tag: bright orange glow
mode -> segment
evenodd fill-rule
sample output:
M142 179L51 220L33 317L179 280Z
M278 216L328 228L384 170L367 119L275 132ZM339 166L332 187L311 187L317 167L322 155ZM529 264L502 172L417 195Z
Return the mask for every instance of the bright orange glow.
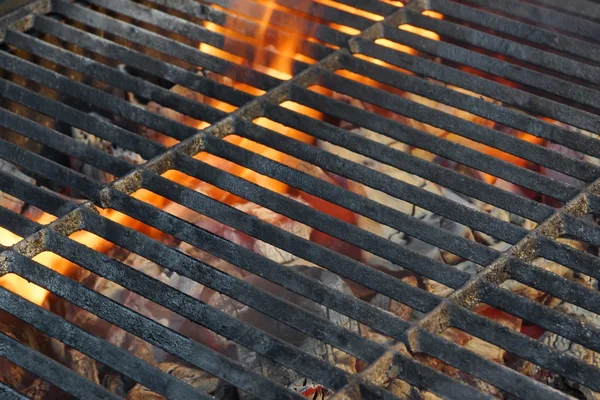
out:
M242 60L238 57L230 55L227 51L227 41L224 46L224 50L219 50L205 44L200 44L199 50L209 54L225 58L238 64L245 64L252 68L282 80L289 80L293 74L293 60L299 60L309 63L314 63L315 61L301 54L300 49L301 43L298 37L290 34L279 36L272 42L267 42L267 30L274 11L282 8L273 1L268 1L263 4L265 10L259 22L259 29L252 43L259 49L271 49L271 54L258 50L253 60ZM290 190L287 185L243 167L205 152L196 154L195 158L218 168L279 193L286 193ZM234 135L229 135L224 140L278 162L293 167L296 162L292 157L247 139ZM242 201L240 198L206 183L194 183L184 176L174 171L174 179L180 182L182 178L188 184L194 185L196 189L216 199L231 204ZM252 122L261 126L297 140L310 144L314 143L314 138L294 129L289 128L264 118L259 118ZM315 118L322 118L321 113L292 102L285 102L281 106ZM211 23L204 24L206 28L221 33L235 31L235 19L225 21L224 27ZM233 82L234 87L255 95L262 95L263 91L245 84ZM223 108L224 103L213 99L208 102L213 107L229 111ZM300 26L291 26L290 29L299 32L303 32L304 28ZM199 129L206 128L209 124L202 122L195 125ZM239 7L249 7L241 0L233 0L240 2ZM296 18L298 24L304 23L301 18Z

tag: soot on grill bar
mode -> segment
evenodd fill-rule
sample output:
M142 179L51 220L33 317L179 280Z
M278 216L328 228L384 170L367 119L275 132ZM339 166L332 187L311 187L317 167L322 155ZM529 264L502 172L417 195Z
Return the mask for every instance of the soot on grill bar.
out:
M353 399L600 399L600 226L600 3L596 0L366 0L10 0L0 3L0 393L2 399Z

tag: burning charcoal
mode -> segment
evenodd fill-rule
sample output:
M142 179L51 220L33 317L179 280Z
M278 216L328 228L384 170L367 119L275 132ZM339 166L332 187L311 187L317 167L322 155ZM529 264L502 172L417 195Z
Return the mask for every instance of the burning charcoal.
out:
M209 394L215 393L219 383L219 379L203 371L187 367L174 363L160 363L158 368L184 382ZM127 400L162 400L164 397L153 392L147 388L137 383L134 388L130 390L127 396Z
M22 392L28 398L32 400L43 400L49 398L59 398L56 396L51 396L51 394L53 387L48 383L39 378L38 378L28 387Z
M235 317L244 322L257 327L266 332L292 344L349 372L354 373L356 366L355 358L332 347L262 314L253 309L223 295L217 293L207 301L213 307ZM355 332L359 332L359 324L345 316L289 291L279 286L255 276L250 276L245 280L251 284L307 310L327 319L333 323ZM297 372L285 368L241 346L235 346L237 354L236 358L244 365L286 386L303 379ZM352 294L351 290L341 278L331 272L318 268L303 266L290 267L300 273L304 274L346 294ZM224 338L218 337L217 340L226 341Z
M75 127L71 127L71 136L76 140L84 143L89 146L105 152L116 157L126 161L134 165L142 164L144 161L139 155L129 150L124 149L94 135ZM108 183L114 180L114 176L91 165L82 162L74 157L69 157L71 168L80 172L85 175L102 183ZM89 113L99 118L107 119L95 113Z
M95 383L100 384L98 366L95 360L92 359L86 355L72 348L68 348L66 354L66 365L75 372L80 375Z
M332 391L317 383L307 378L301 378L289 385L289 388L296 392L300 393L302 396L312 400L324 400L330 398L333 393Z
M111 372L108 372L104 377L102 381L102 386L111 392L121 397L125 397L127 393L126 390L125 385L123 381L119 375Z
M25 203L23 200L14 197L6 193L0 191L0 206L6 208L11 211L20 215L23 210ZM35 180L21 172L17 167L10 163L4 160L0 159L0 171L29 183L35 184Z

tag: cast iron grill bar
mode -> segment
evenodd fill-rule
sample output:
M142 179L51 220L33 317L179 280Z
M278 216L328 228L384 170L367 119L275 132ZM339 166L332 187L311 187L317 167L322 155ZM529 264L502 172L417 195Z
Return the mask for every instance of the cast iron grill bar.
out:
M234 192L239 195L243 192L245 197L254 202L267 195L271 201L268 206L275 211L283 213L298 221L318 225L324 232L336 237L343 237L345 241L355 245L359 245L366 250L390 260L396 264L420 273L453 288L458 287L468 280L468 274L456 270L451 267L388 241L383 238L360 229L298 203L292 203L284 197L279 198L272 196L260 187L247 185L237 179L232 175L224 175L222 171L202 163L193 164L180 160L178 165L184 172L216 185L227 190L239 189ZM218 202L210 202L214 208L214 214L210 213L208 207L200 207L194 198L199 199L194 192L175 184L169 184L162 179L160 184L144 185L147 189L154 191L159 190L161 195L177 201L197 211L208 214L211 218L223 221L227 216L227 209L219 206ZM259 225L260 229L244 226L244 213L231 211L233 215L228 219L227 224L286 250L295 252L287 242L291 241L293 236L279 229L275 229L257 219L253 219L254 225ZM184 191L185 195L176 195L180 191ZM208 202L209 198L203 197ZM228 180L236 183L228 183Z
M212 22L220 25L224 27L235 27L236 32L244 34L251 37L255 35L257 31L264 31L266 37L272 36L285 37L285 40L293 40L297 45L297 50L299 53L317 60L325 57L333 52L334 50L319 43L309 41L297 35L302 33L307 34L311 32L296 32L296 36L292 37L293 33L285 32L281 30L276 30L271 27L260 26L260 24L242 17L238 15L228 14L222 11L208 7L198 2L188 2L184 0L150 0L153 4L176 10L189 16ZM231 41L231 39L226 39L228 52L233 52ZM303 20L302 26L310 25L309 21ZM256 53L255 48L251 51ZM254 57L248 57L250 60Z
M212 123L226 116L226 112L220 110L178 94L139 78L134 77L124 72L78 55L69 51L35 38L30 35L11 30L6 33L5 42L27 51L33 54L84 74L135 94L142 98L154 101L160 104L180 111L196 119Z
M49 232L45 242L49 250L87 269L171 310L184 317L250 349L333 389L339 389L347 380L347 373L336 367L287 343L241 321L232 316L219 311L173 288L169 287L133 268L53 232ZM384 348L374 343L369 346L365 339L348 334L349 347L353 346L369 362L375 361L381 354ZM364 346L361 353L358 343Z
M478 9L446 0L430 0L430 7L446 16L451 17L515 37L537 44L593 61L600 61L600 48L589 42L524 23Z
M600 145L597 139L565 129L515 110L492 103L430 82L425 79L400 73L350 56L342 57L341 62L345 69L370 78L399 89L411 92L419 95L460 109L482 117L554 142L564 146L595 157L600 157ZM520 140L522 145L527 144Z
M6 264L10 272L15 273L56 294L85 310L182 359L199 368L225 380L252 394L261 395L273 400L278 399L299 399L303 398L289 391L260 375L246 369L239 364L223 356L204 346L168 329L157 323L129 309L54 271L15 252L5 252ZM79 398L87 398L85 394Z
M307 67L307 63L275 53L267 49L262 49L258 50L252 46L236 39L230 38L211 31L199 25L169 14L130 1L124 2L117 0L86 0L86 2L153 25L188 38L199 43L205 43L218 48L223 48L227 40L227 51L239 56L247 56L251 59L255 58L257 51L260 51L269 56L268 59L280 58L293 66L294 73L299 72Z
M553 273L532 265L528 265L522 262L512 260L508 264L508 271L510 278L540 290L597 314L600 307L600 297L598 292L570 280L560 277Z
M212 399L207 394L144 362L127 352L116 347L111 344L64 320L52 313L26 300L4 288L0 288L0 309L16 317L68 345L107 365L113 366L117 371L139 382L155 392L168 397L186 399L199 398L205 400Z
M545 115L585 130L600 134L600 123L594 114L515 88L510 88L501 84L451 67L438 64L425 58L418 57L402 52L392 51L388 48L356 36L352 41L351 47L355 53L367 55L387 62L403 69L450 84L461 87L503 102L504 104L519 107L539 115Z
M311 194L327 200L377 221L388 225L426 242L449 251L480 264L486 264L491 262L500 254L492 248L472 242L466 239L435 228L403 213L311 176L222 141L206 136L206 150L215 155L225 158L302 190L309 190ZM218 169L196 161L188 157L179 157L176 161L176 166L186 173L256 203L262 199L267 200L268 208L353 244L364 246L366 233L352 225L335 219L326 217L324 213L231 175L219 173ZM349 239L348 231L352 233L353 238Z
M562 353L558 350L549 348L539 341L530 338L498 323L484 317L476 315L457 305L449 304L450 314L450 325L454 327L519 355L520 358L526 359L543 367L553 370L563 376L586 385L597 391L600 386L599 377L600 373L598 369L582 360ZM514 389L524 384L525 377L521 376L519 380L514 379L506 383ZM493 382L495 376L489 376L486 380ZM529 398L523 390L519 395ZM543 398L541 393L537 398ZM438 337L433 340L440 341Z
M451 44L433 40L399 29L394 26L384 25L383 30L383 37L392 41L397 42L435 56L478 69L488 73L502 77L524 85L532 87L597 109L600 108L600 96L596 90L513 64Z
M133 190L132 186L136 186L136 181L139 177L144 175L148 176L149 172L142 172L148 169L152 171L153 166L159 166L159 168L167 167L170 157L177 156L177 152L181 149L187 150L186 152L193 150L202 151L203 147L202 140L204 139L202 135L198 135L175 149L167 151L148 166L138 167L136 173L131 174L111 185L102 192L103 196L95 195L99 205L100 204L112 206L116 204L122 207L114 207L123 210L127 213L129 209L133 210L130 215L135 214L139 217L143 217L147 220L166 214L163 211L157 210L157 214L153 214L151 205L147 207L142 211L133 208L141 203L131 198L126 194L118 192L111 187L125 187L128 193ZM423 376L429 376L435 378L445 376L429 369L405 357L400 357L396 359L396 363L401 365L408 364L417 368L422 368L417 372L424 372L422 376L416 376L408 371L401 371L401 375L404 379L408 374L410 377L409 382L418 385L427 389L434 388L434 392L447 395L446 390L454 390L450 395L457 398L463 398L465 393L473 394L476 389L470 388L447 377L444 379L423 379ZM216 134L220 136L231 132L230 128L234 125L235 119L239 115L249 119L254 118L260 114L260 103L253 102L247 106L243 108L232 117L218 122L204 132L208 134ZM468 291L477 283L486 282L486 279L497 280L498 273L503 274L506 269L506 258L502 258L483 273L479 275L468 283L464 288L459 290L447 300L444 300L442 305L447 303L456 299L461 300L461 296L465 296ZM269 99L281 99L283 94L293 86L295 82L300 82L304 85L317 81L318 74L323 71L319 69L319 65L327 65L328 60L325 60L313 68L310 68L306 74L301 74L293 79L293 81L278 88L268 93L264 98ZM406 333L408 338L413 333L418 332L418 326L425 324L438 314L441 307L437 306L419 325L409 329ZM57 286L56 290L63 290L63 295L65 295L62 281L69 281L68 279L56 273L38 265L48 277L52 275L60 282ZM69 240L54 233L45 235L47 243L51 245L59 242L59 247L62 247L63 241L70 242ZM548 311L542 311L544 317L550 321L545 323L548 325L557 324L559 330L562 329L556 321L562 321L552 313ZM155 224L162 224L171 230L175 226L172 222L177 220L175 217L169 218L164 217L166 221L159 221ZM6 149L2 154L3 157L10 158L20 161L19 165L25 164L31 166L31 161L25 160L19 160L18 156L8 155ZM477 373L481 375L486 375L492 367L487 364L492 362L485 361L481 363L482 370ZM22 275L28 275L30 269L28 264L27 268L22 268L13 266L13 270ZM93 256L93 260L104 260L109 258L101 254L88 250ZM527 387L536 390L541 385L530 380L526 379ZM24 257L18 264L22 262L35 265L36 263ZM118 263L111 264L115 269L114 271L120 272L122 268ZM57 223L53 224L57 227L64 225L65 219L61 219ZM546 388L551 397L556 397L556 392ZM513 249L507 253L509 260L515 254ZM534 232L529 234L527 238L531 238L531 236L541 231L538 227ZM453 353L448 356L452 359L457 359L457 355ZM512 249L521 248L523 240ZM496 382L496 384L506 377L500 376ZM457 351L469 354L467 350L463 349ZM74 249L81 245L70 244ZM523 390L515 387L508 388L512 390ZM377 388L371 388L375 393L379 393ZM467 299L468 296L463 298L473 302L475 298ZM401 11L397 15L404 15L406 11ZM495 289L500 290L495 285L488 283ZM329 64L328 69L335 67L335 65ZM169 128L173 129L177 125L170 125ZM200 229L195 229L190 233L195 233ZM79 256L79 254L72 254L73 258ZM63 252L73 249L66 249L62 248ZM526 299L518 299L523 301L527 304ZM547 222L541 225L547 226L549 223ZM21 152L21 155L28 154L25 152ZM559 212L565 213L564 208ZM76 287L79 285L71 281ZM488 294L494 290L487 290ZM553 218L550 222L558 220ZM460 302L465 305L465 300ZM357 382L353 377L352 382ZM18 263L6 263L12 265ZM133 331L138 327L132 327ZM85 289L80 284L80 288ZM187 223L181 221L184 225ZM534 302L529 303L536 305ZM89 185L85 179L83 180ZM169 346L168 342L165 346ZM338 51L337 55L341 54ZM511 308L514 305L510 304ZM124 322L129 324L129 321ZM364 383L362 388L365 388ZM129 315L136 315L132 313ZM568 326L564 324L561 326ZM552 318L548 317L549 314ZM348 383L354 384L349 381ZM541 392L535 392L536 394ZM102 186L97 187L102 188Z
M97 204L101 204L101 198L100 191L104 188L102 184L88 177L39 155L24 149L10 142L0 139L0 158L19 166L27 170L38 174L62 186L72 188L78 193L83 195Z
M420 148L449 159L482 171L564 202L574 197L578 192L577 188L553 179L545 177L530 170L524 169L502 160L479 152L462 145L426 133L402 124L317 93L297 86L292 86L290 99L299 103L360 126L367 128L404 143ZM365 99L368 94L366 87L362 87L359 93L355 93L353 88L344 89L344 92L355 94L358 99ZM374 103L386 106L375 97L384 93L372 93L369 100ZM389 104L386 108L392 108Z
M522 398L543 400L549 398L568 399L569 397L547 386L532 380L505 366L493 361L480 357L457 344L446 340L422 328L417 328L415 332L415 339L418 343L418 351L423 351L439 359L452 366L468 373L514 395ZM495 329L503 329L502 325L496 323Z
M588 253L554 241L544 237L540 237L536 239L536 256L543 257L577 271L600 280L600 258L599 258Z
M98 116L80 111L51 99L45 97L37 93L6 80L0 79L0 90L4 98L21 104L41 113L74 126L121 147L135 152L145 159L149 159L154 157L165 151L166 147L157 142L150 140L119 127Z
M552 8L558 9L569 13L576 14L585 18L592 19L600 19L600 13L597 7L597 2L593 1L579 0L574 0L568 3L564 4L561 3L557 4L553 2L546 0L536 0L535 3Z
M599 334L599 329L571 318L562 313L547 307L511 292L500 288L490 283L482 284L481 290L483 294L479 300L487 304L525 320L534 321L538 326L562 336L591 349L597 349L599 346L598 336L589 336Z
M230 263L262 277L277 283L292 291L306 290L311 285L305 286L308 282L315 286L311 281L300 279L292 272L284 273L282 268L276 263L251 251L192 225L175 217L165 213L150 205L132 198L118 191L112 190L110 197L111 207L120 210L128 210L134 218L210 253ZM348 261L336 267L335 263L327 264L332 270L341 275L359 280L362 285L370 287L387 296L412 305L419 309L429 309L440 301L437 297L389 276L379 271L362 267L356 262L351 262L346 258L337 257ZM294 278L297 285L304 284L304 288L291 286L284 279ZM307 298L315 297L317 293L312 294L308 293ZM334 309L335 303L326 305ZM328 300L324 297L319 302ZM304 295L307 291L298 294Z
M32 205L57 217L61 217L65 215L76 207L74 204L48 190L46 190L28 182L22 180L14 176L3 171L0 171L0 187L3 192L26 202L27 204Z
M205 78L180 67L162 62L152 57L92 34L59 22L44 16L37 16L34 22L34 29L46 33L78 46L121 62L183 86L216 99L224 101L236 106L240 106L253 99L252 95L218 83L210 79Z
M4 399L9 400L29 400L29 398L20 393L8 386L3 383L0 382L0 394Z
M493 129L484 127L457 117L402 98L379 89L324 71L319 79L319 83L328 88L360 99L413 119L424 122L441 129L498 149L540 165L545 166L587 182L593 182L600 174L600 168L595 166L566 156ZM597 149L597 140L594 144Z
M67 393L80 398L104 400L109 399L118 400L120 397L110 392L101 386L92 382L80 375L72 373L68 368L12 338L0 331L0 357L4 358L18 365L47 381L52 382L57 387Z
M522 19L543 24L590 39L594 40L598 39L597 33L598 25L590 21L550 9L541 7L516 0L508 0L500 2L492 0L466 0L469 2ZM594 8L598 6L580 8L582 4L578 4L572 11L586 18L593 15L599 11ZM568 1L561 5L569 7Z
M19 214L17 214L3 207L0 207L0 226L24 238L37 232L41 228L40 224L25 217Z
M280 84L281 80L211 55L199 52L197 48L167 38L161 35L91 10L75 4L65 2L61 0L55 0L53 11L91 27L115 34L144 46L153 48L161 52L206 69L232 78L238 81L263 90L268 90Z
M271 304L272 296L266 294L262 291L246 284L212 267L174 250L132 229L124 227L107 219L99 217L95 213L85 212L83 216L83 229L99 235L112 242L180 274L221 292L228 296L253 307L262 312L278 315L282 312L273 309ZM358 299L336 291L316 281L294 272L282 273L286 268L276 267L279 279L275 278L282 287L292 287L290 279L285 280L285 276L291 276L300 287L294 288L295 292L320 303L359 321L389 336L400 335L403 330L408 327L408 323L379 309L374 309ZM304 320L298 329L308 330ZM124 232L136 240L123 239ZM275 303L287 303L276 298ZM413 295L418 293L418 289L412 289ZM274 280L269 274L265 279ZM428 293L424 293L421 297L427 297ZM285 319L276 315L274 318ZM431 304L438 304L435 300ZM295 315L291 313L288 317Z
M112 156L98 149L88 146L83 143L30 120L12 113L4 109L0 109L0 126L22 135L71 156L111 174L118 176L123 175L131 170L133 166L121 159Z
M534 65L588 82L596 84L600 82L600 69L591 65L586 64L533 47L496 36L457 24L429 17L416 12L407 11L408 18L407 23L438 33L444 37L451 38L470 45L507 56ZM591 50L597 47L590 44Z
M320 139L345 148L357 153L447 187L460 193L465 194L537 222L543 221L554 212L551 208L540 203L513 194L475 179L403 152L397 151L381 144L350 133L345 130L273 104L268 102L262 102L265 116L272 120L292 127ZM309 160L302 150L305 146L300 146L285 138L275 139L276 135L261 127L252 126L253 140L263 143L269 143L269 146L304 160ZM505 234L498 227L494 234L505 235L503 240L509 242L516 241L524 234L519 227L507 227ZM348 163L345 167L333 172L351 179L359 181L370 186L376 181L372 178L366 181L360 178L347 176L348 172L356 168ZM465 219L459 221L483 231L489 228L492 221L476 222L476 217L469 222ZM326 169L335 168L325 162L323 154L319 153L319 158L310 161ZM453 212L452 219L461 217ZM384 186L377 189L384 191L389 189ZM457 207L450 203L449 207Z
M236 7L235 12L241 14L246 18L251 18L257 20L262 20L266 14L270 16L269 24L279 29L289 30L289 18L291 17L284 12L276 9L267 7L259 3L253 3L251 7ZM309 31L312 36L321 41L340 47L345 46L350 35L319 23L304 19L302 25L306 27L305 32ZM213 4L225 9L228 9L232 7L231 1L213 0L204 2L204 3ZM220 15L228 17L233 16L231 15L224 13ZM214 9L211 9L209 13L218 12ZM151 0L157 3L165 0ZM175 4L179 5L182 0L178 0ZM200 19L202 14L202 9L200 9ZM192 15L198 14L196 10ZM223 23L222 20L217 22ZM298 34L293 32L291 34Z
M196 130L189 126L144 110L128 102L100 90L69 79L64 76L17 57L4 52L0 52L0 67L35 82L80 100L88 102L114 114L121 116L131 121L148 127L160 132L167 132L171 137L180 140L193 136Z
M321 19L352 27L361 31L366 29L373 24L372 20L341 10L322 4L308 0L276 0L272 3ZM225 8L229 8L236 5L236 2L217 0L219 1L208 1L208 3L217 4ZM252 6L247 8L254 8L256 3L251 3Z

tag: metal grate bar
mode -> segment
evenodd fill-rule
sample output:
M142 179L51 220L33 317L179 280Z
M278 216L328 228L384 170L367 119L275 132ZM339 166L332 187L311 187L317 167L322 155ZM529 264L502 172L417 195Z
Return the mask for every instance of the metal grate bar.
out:
M595 351L600 350L600 341L598 335L600 329L573 319L560 312L537 303L504 289L499 288L491 284L484 284L482 287L482 295L480 301L513 315L526 321L535 321L536 325L569 339L586 347Z
M551 295L588 310L599 315L600 305L600 296L597 291L587 288L580 284L564 278L538 267L513 260L508 265L511 278L532 287L543 291Z
M536 238L536 256L543 257L552 261L556 262L574 270L598 279L600 279L600 258L599 258L588 253L554 241L543 237Z
M470 45L490 51L508 56L515 59L569 76L596 84L600 82L600 69L591 65L586 64L523 44L519 43L483 32L446 21L432 18L416 12L407 11L408 23L438 33L443 37L451 38Z
M317 223L324 232L360 247L372 253L383 257L396 264L424 275L453 288L459 287L468 280L469 275L440 262L434 260L371 233L312 209L299 203L295 204L286 201L285 197L278 197L270 195L267 191L257 186L246 185L242 180L215 168L211 169L212 174L206 173L209 169L207 164L198 163L194 166L186 166L182 162L179 166L185 168L184 172L230 191L234 191L255 202L267 195L272 201L268 207L288 215L293 219L307 223L309 220L301 214L311 215L310 223ZM261 230L244 228L236 223L242 218L241 212L237 217L238 221L230 220L229 224L254 236L259 237L266 234L270 227L257 221L254 223L262 225ZM194 195L191 191L184 197L175 197L173 193L170 196L190 208L194 208L189 199ZM275 231L270 240L278 242L284 233ZM215 212L211 217L218 220L225 217L223 215ZM160 188L162 196L169 194L164 188ZM285 243L277 243L278 247L288 248ZM244 190L235 190L243 186ZM290 208L292 204L296 210ZM286 208L281 208L287 203ZM278 206L279 202L283 206ZM215 209L218 204L214 204Z
M13 389L3 383L0 382L0 395L3 399L10 400L29 400L29 398L25 396Z
M461 193L465 194L538 222L543 221L554 212L551 208L539 203L513 194L482 182L478 180L421 159L406 153L394 150L389 147L350 133L345 130L321 121L316 120L267 102L263 102L264 114L270 119L307 133L317 138L343 147L357 153L439 184ZM300 150L304 147L259 127L252 127L252 131L256 131L252 138L262 143L270 142L269 146L279 149L300 159L307 160L306 155ZM517 228L509 228L512 232L499 230L493 231L499 235L506 235L498 238L508 242L517 242L524 233ZM489 230L491 220L484 223L462 221L467 224L481 231ZM375 180L362 181L355 176L353 179L371 186ZM344 169L336 172L340 175L348 174L349 163ZM324 165L323 156L320 152L320 158L310 162L320 162ZM461 217L453 213L453 219ZM332 168L327 165L326 169Z
M361 0L336 0L336 3L344 4L363 10L371 12L378 15L385 16L391 14L399 9L395 6L382 2L365 2Z
M238 147L210 137L205 137L206 150L213 154L254 170L297 188L351 210L399 230L433 245L437 246L478 263L485 264L492 262L500 254L490 248L441 230L391 208L283 165ZM189 158L180 158L177 164L184 172L256 203L261 199L267 200L268 208L350 243L366 243L359 237L366 234L351 224L343 223L335 219L326 223L320 219L327 218L324 214L310 207L299 204L293 200L252 184L241 179L233 177L226 179L218 169L205 164L194 162ZM350 233L357 239L351 239Z
M154 58L87 32L77 29L44 16L37 16L34 25L36 30L47 33L86 49L132 66L168 80L173 83L179 84L206 95L226 102L236 106L240 106L251 100L253 96L249 94L221 84L193 73L177 66L159 61Z
M513 183L562 201L567 201L578 193L578 189L556 180L547 178L530 170L526 170L508 162L484 154L459 144L437 137L369 112L305 89L292 86L291 100L334 116L341 119L375 131L402 142L431 152L446 158L485 172ZM368 93L366 88L361 88L360 93L355 93L350 87L346 92L357 95L358 99L364 99ZM383 93L373 93L369 100L377 104L382 104L376 97Z
M259 3L253 2L251 7L236 7L234 11L250 18L261 21L265 15L270 15L269 25L284 29L289 29L290 21L290 16L286 13L272 7L268 7ZM305 32L310 32L310 35L321 41L340 47L345 46L350 35L310 20L303 20L302 23ZM228 9L235 7L236 3L226 0L211 0L204 3L216 5L224 9ZM160 2L165 0L156 0Z
M499 123L531 134L538 137L547 139L567 147L595 157L600 157L600 143L597 139L565 129L515 110L492 103L471 95L464 94L442 86L434 84L425 79L400 73L353 57L347 56L342 58L341 62L344 68L391 86L446 104ZM428 123L436 120L427 120ZM525 145L523 141L518 141Z
M68 201L55 194L51 190L46 190L28 182L22 180L14 176L3 171L0 171L0 186L3 192L13 196L22 200L29 204L58 217L62 217L75 208L75 204Z
M68 368L34 350L1 332L0 333L0 356L24 368L45 380L51 382L57 387L70 394L81 398L92 399L112 399L116 400L121 398L97 384L93 383L84 377L77 374L73 374Z
M593 1L581 0L573 0L567 3L560 2L557 4L556 2L547 0L536 0L535 3L549 7L558 9L587 18L592 19L600 19L600 13L597 7L597 3Z
M270 76L210 55L199 51L193 47L167 38L163 36L110 17L83 7L60 0L55 0L53 11L91 27L111 33L144 46L153 48L159 51L216 73L231 77L238 81L264 90L268 90L280 84L280 80Z
M110 200L110 206L119 210L127 210L131 216L149 225L212 254L230 263L257 275L281 285L294 292L305 290L301 295L305 294L312 299L317 293L311 295L308 289L317 286L311 280L299 279L297 274L288 271L280 265L241 246L237 245L185 222L150 205L136 200L117 191L111 191ZM356 268L361 264L351 261L347 257L339 256L338 260L347 260L342 264L325 263L335 272L350 279L360 280L361 285L372 288L385 295L411 305L418 309L428 309L438 302L437 297L407 284L379 271L362 267ZM327 301L327 297L318 301ZM334 308L335 302L330 305Z
M554 169L587 182L593 182L600 174L600 168L584 162L566 156L493 129L487 128L451 115L405 99L382 90L344 78L332 73L324 72L319 79L319 83L328 88L360 99L413 119L424 122L448 132L452 132L480 143L485 144L535 163ZM596 147L599 141L595 141Z
M16 273L36 284L47 289L80 307L158 347L188 362L197 367L229 382L249 393L262 396L269 399L303 399L298 395L294 394L264 377L246 369L239 364L225 357L202 345L172 331L155 322L144 317L80 284L73 281L58 273L14 252L5 252L6 264L10 272ZM79 397L88 398L86 393Z
M273 3L317 18L337 23L355 28L359 30L364 30L374 23L370 20L357 15L322 4L305 0L274 0ZM217 4L225 8L229 8L233 5L236 6L235 2L219 0L207 1L211 4ZM255 8L257 3L250 3L247 8ZM267 14L260 14L263 16Z
M104 186L98 182L83 175L71 169L58 164L34 153L28 151L10 142L0 139L0 158L10 162L27 170L38 174L60 185L71 188L98 204L101 203L100 189Z
M575 238L595 246L600 246L600 226L586 222L578 218L568 215L564 215L562 218L564 234L572 236Z
M171 270L207 286L275 318L284 321L299 330L311 331L312 327L309 321L316 320L312 315L306 319L300 318L296 321L289 321L291 317L298 314L280 312L279 303L286 310L292 308L305 315L305 311L289 305L285 302L217 270L212 267L180 253L159 242L155 241L136 231L122 226L111 221L100 217L93 213L86 212L83 216L83 228ZM401 332L407 327L408 323L379 309L371 307L359 300L330 288L303 275L289 271L285 275L293 277L294 285L287 283L286 277L281 275L281 270L285 271L285 267L279 267L276 272L280 286L293 288L293 291L363 323L389 336L400 336ZM123 233L135 238L135 242L124 239ZM316 331L311 334L316 337L324 336ZM272 280L271 276L260 276L266 279ZM432 303L436 304L434 296L428 296L433 299ZM413 288L412 293L419 289ZM428 297L427 293L422 297Z
M108 122L102 118L82 112L58 102L47 98L37 93L22 87L6 80L0 79L0 91L3 97L9 100L17 102L36 111L84 130L110 142L126 149L134 151L144 158L149 159L159 154L166 149L162 144L150 140L119 127Z
M115 347L107 342L64 320L52 313L38 306L3 288L0 288L0 309L16 317L68 345L107 365L111 366L119 372L139 382L159 394L179 399L190 398L195 398L207 400L213 398L205 393L150 365L125 351Z
M312 33L308 31L300 32L288 32L281 30L276 30L263 24L242 17L238 15L228 14L220 10L208 7L203 4L195 2L190 2L183 0L149 0L154 4L179 11L190 16L215 23L229 29L233 29L238 33L251 37L255 36L257 31L264 31L265 37L285 37L284 41L293 41L297 52L316 60L323 58L332 53L334 50L324 45L306 40L298 35L302 34L309 35ZM231 47L233 44L230 38L226 38L227 42L227 51L233 53ZM302 27L310 26L311 22L307 20L303 20ZM316 25L320 28L326 28L322 25ZM255 57L246 57L253 60ZM273 8L270 12L276 12ZM256 54L256 49L252 51ZM239 12L244 10L235 10ZM264 51L263 48L258 51Z
M135 94L144 99L152 100L162 105L172 108L201 121L214 122L225 117L227 113L200 102L192 100L185 96L177 94L164 88L105 65L35 38L33 36L14 31L7 31L5 38L5 42L61 65Z
M470 74L461 70L438 64L425 58L418 57L401 52L392 51L388 48L357 37L352 40L352 48L357 53L364 54L390 63L396 66L424 76L433 78L442 82L458 86L503 102L504 104L519 107L536 114L548 116L558 120L595 133L600 133L600 124L594 114L539 96L517 89L508 87L496 82Z
M493 0L467 0L468 2L483 6L489 9L501 12L506 15L510 15L522 19L549 26L590 39L597 40L597 32L598 26L592 22L553 10L514 0L509 0L501 2L497 2ZM592 15L596 12L593 8L585 7L582 16L587 17ZM575 12L578 13L583 10L576 10L580 7L575 7ZM569 6L569 4L561 4L564 6Z
M519 66L451 44L432 40L385 24L383 29L385 38L436 56L481 70L485 72L505 78L527 86L542 90L582 104L596 108L600 108L600 95L593 89Z
M64 76L4 52L0 52L0 68L2 68L72 97L91 103L116 115L121 116L136 123L147 126L160 132L166 132L176 139L182 140L195 134L196 130L191 127L153 113L148 112L128 102L102 91L69 79Z
M457 344L443 339L424 329L418 329L415 333L415 338L418 342L418 349L437 358L454 367L492 384L505 391L521 398L544 400L551 396L552 398L565 399L570 397L559 394L554 390L540 383L527 378L513 370L496 362L480 357ZM501 324L495 324L494 328L501 330L505 329ZM456 307L457 312L461 307ZM464 313L471 316L474 314ZM480 320L485 318L479 316Z
M484 399L491 400L496 398L488 394L483 393L470 386L463 385L459 385L457 381L444 374L437 375L428 368L422 368L422 364L408 357L399 355L395 355L391 364L391 369L398 368L404 377L410 377L409 382L417 387L424 388L447 399L461 400L464 399ZM373 396L369 397L367 395L367 399L376 400L379 398ZM344 394L339 394L335 399L341 399ZM361 394L365 393L361 391Z
M545 29L481 10L445 0L431 0L430 9L438 11L446 16L456 18L489 29L522 39L557 50L563 53L571 54L580 57L594 61L600 61L600 47L596 46L589 42L561 34Z
M26 237L35 233L42 228L40 224L25 217L19 214L17 214L3 207L0 207L0 226L22 237Z
M263 54L268 55L270 59L280 59L292 66L295 73L301 71L307 67L307 63L290 58L284 55L280 55L267 49L258 49L252 46L247 43L212 32L202 26L146 6L129 1L124 2L116 0L87 0L88 3L125 15L140 21L148 23L177 34L181 35L199 43L205 43L223 49L227 40L227 51L233 54L253 59L259 51ZM254 72L258 75L262 74L259 72Z
M103 170L114 175L120 176L131 170L132 166L123 160L112 156L98 149L85 145L85 144L44 126L31 121L31 120L17 115L10 112L5 109L0 109L0 126L4 127L8 129L80 160Z
M46 241L49 250L93 272L151 300L186 318L275 361L333 389L338 389L347 382L347 373L323 360L307 353L291 345L241 321L232 316L217 310L130 267L57 234L49 234ZM369 355L361 354L370 362L374 361L382 352L373 352ZM365 348L366 353L374 348Z
M565 354L555 349L550 348L539 341L530 338L522 334L505 327L498 323L484 317L472 313L457 305L449 305L451 312L451 325L461 330L505 349L516 354L521 358L528 360L568 378L586 385L593 389L598 390L600 383L599 377L600 373L598 369L582 360ZM530 391L533 381L515 372L520 378L513 377L505 384L513 391L519 386L523 385L519 395L524 398L530 398L523 389L528 385ZM496 378L490 375L487 379L492 383Z
M438 214L495 236L499 236L510 242L518 241L525 232L523 228L501 221L486 214L460 204L379 172L337 156L287 138L255 125L239 122L234 130L238 134L312 163L327 170L356 181L400 199L408 201ZM261 170L261 166L257 165L252 167ZM274 173L269 170L264 173ZM270 162L264 159L265 164Z

